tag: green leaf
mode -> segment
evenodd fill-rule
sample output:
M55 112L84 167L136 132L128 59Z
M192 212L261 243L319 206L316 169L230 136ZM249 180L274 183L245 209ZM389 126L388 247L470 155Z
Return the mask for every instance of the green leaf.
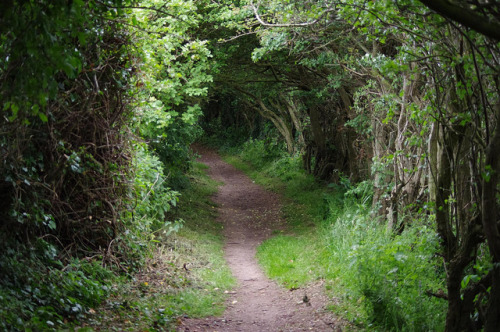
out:
M38 112L38 114L39 118L43 121L42 122L46 123L48 121L48 117L43 113L42 112Z
M48 226L50 229L55 230L56 228L56 224L54 220L50 220L48 224Z
M68 77L69 78L75 78L75 69L72 64L68 61L64 61L61 65L61 69L63 70Z

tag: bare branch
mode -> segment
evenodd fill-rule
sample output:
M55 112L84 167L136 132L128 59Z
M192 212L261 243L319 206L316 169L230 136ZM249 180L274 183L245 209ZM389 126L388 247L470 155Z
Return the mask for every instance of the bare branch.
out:
M256 31L249 31L251 32L241 33L243 34L238 34L227 39L222 39L217 42L218 43L225 43L230 42L236 39L246 36L250 35L255 34L258 32Z
M425 293L426 295L434 297L439 298L446 300L448 300L448 295L441 289L440 289L436 292L431 291L433 290L426 290Z
M164 15L178 20L182 22L186 22L186 21L170 13L163 11L163 10L152 7L138 6L113 6L98 0L96 2L106 7L116 9L137 9L153 11Z

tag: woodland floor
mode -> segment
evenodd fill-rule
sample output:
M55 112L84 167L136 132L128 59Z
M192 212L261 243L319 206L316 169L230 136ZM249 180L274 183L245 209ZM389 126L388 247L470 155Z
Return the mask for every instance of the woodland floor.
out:
M343 324L324 308L330 301L324 293L324 285L320 282L292 291L283 288L265 276L255 257L257 246L275 231L284 230L285 224L280 211L282 206L279 195L268 191L257 185L243 173L225 162L213 151L200 147L197 152L201 155L200 161L209 166L208 173L212 178L223 183L213 200L218 204L219 220L223 225L225 238L225 255L232 272L237 279L237 286L233 291L227 302L227 308L222 317L212 317L201 319L185 319L178 325L178 331L244 331L341 331ZM306 293L309 301L304 303Z

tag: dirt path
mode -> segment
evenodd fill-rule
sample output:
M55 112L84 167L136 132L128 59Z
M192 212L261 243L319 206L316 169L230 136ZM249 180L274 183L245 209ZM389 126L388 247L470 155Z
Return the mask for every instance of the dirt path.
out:
M208 173L212 178L223 183L214 199L219 206L219 218L224 227L226 258L232 271L239 283L227 303L228 307L223 317L214 317L203 319L186 319L179 326L178 331L245 331L335 331L340 330L333 317L324 309L327 299L323 294L323 287L321 283L291 292L280 287L264 275L257 262L255 255L257 246L275 230L284 228L284 222L280 216L281 205L278 195L267 191L255 184L244 174L225 162L213 151L202 149L198 151L202 156L201 161L210 167ZM310 300L307 304L303 300L305 292Z

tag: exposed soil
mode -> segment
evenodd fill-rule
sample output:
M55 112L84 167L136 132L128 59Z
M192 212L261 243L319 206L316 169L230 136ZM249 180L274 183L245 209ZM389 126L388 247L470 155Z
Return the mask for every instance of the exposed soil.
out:
M219 219L224 227L226 260L239 283L227 302L227 308L222 317L213 317L202 319L185 319L178 327L178 331L241 331L245 332L256 331L340 331L343 324L324 308L329 299L324 295L324 288L321 282L293 291L286 290L265 276L258 264L255 256L257 247L262 241L271 236L273 230L284 230L285 222L281 216L281 208L280 197L253 183L245 174L226 163L213 151L198 147L198 153L202 156L200 161L209 166L208 174L216 180L224 183L220 188L213 200L218 204ZM309 299L304 302L304 295Z

